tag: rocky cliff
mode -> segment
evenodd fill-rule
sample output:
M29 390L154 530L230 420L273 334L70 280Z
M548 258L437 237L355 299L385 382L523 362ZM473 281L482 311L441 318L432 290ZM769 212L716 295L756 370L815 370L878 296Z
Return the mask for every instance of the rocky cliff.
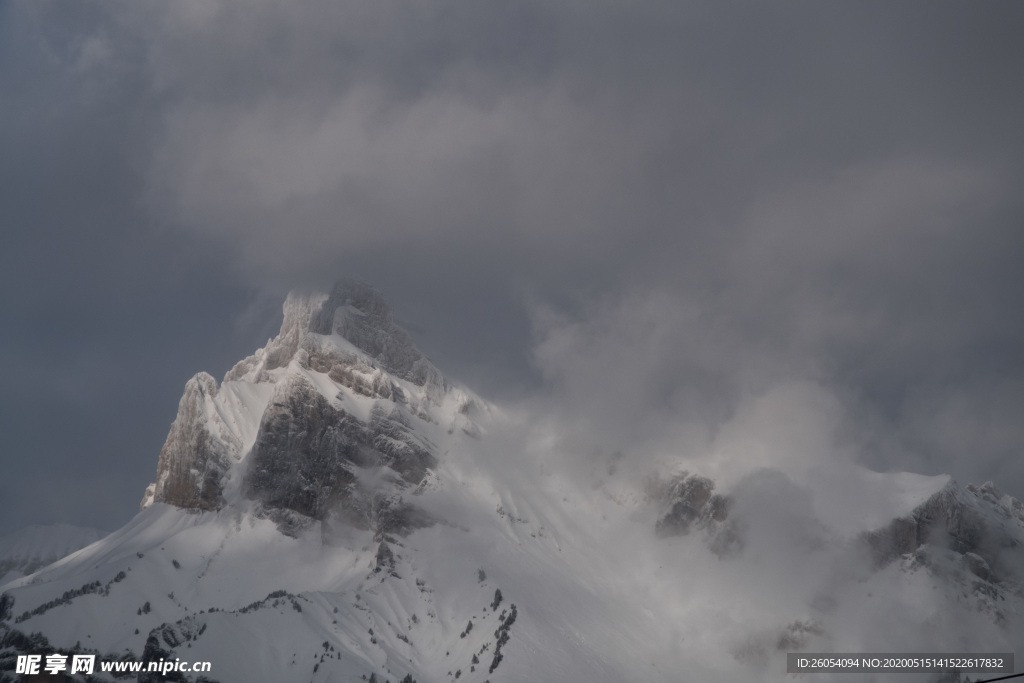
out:
M480 431L474 420L487 406L468 392L449 383L396 323L384 299L368 285L346 279L336 284L329 294L311 293L288 295L280 333L262 348L230 369L221 385L204 372L187 382L177 415L158 460L157 481L147 489L142 508L159 501L183 508L217 510L231 498L253 502L287 527L302 526L302 520L323 520L332 514L364 527L397 513L382 509L381 501L398 501L402 491L419 484L438 461L433 445L418 426L427 425L474 434Z

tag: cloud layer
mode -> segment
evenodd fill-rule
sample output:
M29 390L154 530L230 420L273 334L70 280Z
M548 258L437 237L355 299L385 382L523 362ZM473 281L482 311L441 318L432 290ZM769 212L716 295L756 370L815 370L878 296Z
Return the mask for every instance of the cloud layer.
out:
M3 361L26 390L42 375L84 386L90 373L55 367L30 350L51 333L51 312L94 311L75 323L88 348L81 362L87 367L126 334L111 323L129 311L165 306L174 316L140 315L129 328L148 359L172 358L176 369L152 380L171 405L186 375L247 354L267 333L260 321L285 290L355 273L380 287L436 361L486 394L517 401L565 426L565 440L656 454L713 452L733 424L750 424L765 452L838 453L882 469L946 470L966 479L997 479L1006 490L1024 492L1019 414L1024 404L1024 320L1020 315L1022 132L1020 8L1014 5L743 6L718 2L624 4L587 1L485 3L313 0L287 5L266 0L67 5L16 1L1 8L2 182L14 247L2 255L5 315L14 323ZM151 469L163 434L155 427L132 443L140 472ZM206 357L201 334L183 343L184 328L231 340ZM51 466L76 447L70 438L48 450ZM129 383L136 373L114 357L111 373ZM18 449L30 449L34 436L21 428ZM57 357L71 354L71 341L54 343ZM82 447L94 457L105 448L94 439Z

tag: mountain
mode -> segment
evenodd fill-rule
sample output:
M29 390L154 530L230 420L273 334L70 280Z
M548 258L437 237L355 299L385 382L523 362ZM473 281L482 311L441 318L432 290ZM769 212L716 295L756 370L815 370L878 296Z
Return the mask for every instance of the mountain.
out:
M100 539L105 533L95 529L63 524L52 525L32 525L0 538L0 586L13 580L32 573Z
M1022 503L989 485L963 487L948 477L878 472L833 463L808 474L761 468L736 476L726 488L678 463L653 473L631 466L628 454L580 465L560 459L559 444L526 418L499 409L443 375L397 325L380 295L364 284L344 280L330 292L289 295L280 334L217 381L203 372L188 381L139 513L126 526L59 562L8 584L0 598L0 681L21 652L93 652L105 659L210 661L213 669L201 676L172 673L168 680L265 681L578 682L785 680L786 651L893 652L1009 652L1020 648L1022 637L1024 514ZM877 680L859 673L830 680Z

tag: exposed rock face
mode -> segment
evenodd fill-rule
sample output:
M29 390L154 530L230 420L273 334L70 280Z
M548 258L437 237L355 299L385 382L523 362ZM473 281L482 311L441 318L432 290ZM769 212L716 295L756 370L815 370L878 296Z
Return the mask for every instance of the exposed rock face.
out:
M14 599L9 595L5 593L0 594L0 622L8 620L12 615L13 611Z
M405 536L416 529L431 526L435 520L413 505L406 503L401 496L377 496L372 509L371 528L375 529L375 537L386 538L390 534Z
M714 493L714 484L709 478L683 473L669 483L665 495L670 507L668 511L656 523L655 532L660 537L668 537L686 535L694 528L709 529L726 520L729 507L729 499Z
M338 334L378 361L387 372L420 386L432 386L443 387L444 380L440 373L415 346L408 334L394 323L390 310L381 295L369 286L354 280L342 280L337 283L330 294L310 320L309 331L323 335Z
M318 314L326 296L321 294L308 294L290 293L283 306L284 317L279 334L254 354L238 362L224 377L224 382L234 381L267 382L272 380L267 372L286 366L295 357L303 343L307 342L312 318Z
M393 388L385 375L390 375L423 388L427 401L439 401L449 387L441 372L416 348L408 333L396 324L386 302L378 292L364 283L347 279L337 282L330 295L314 293L290 293L284 305L284 319L280 333L263 348L235 365L224 377L224 382L244 380L255 382L271 381L268 372L284 367L295 358L319 372L329 373L334 381L366 395L389 398ZM321 337L338 335L369 356L371 365L354 355L339 353L337 349L325 348Z
M286 366L296 354L307 332L311 331L311 321L319 312L321 303L323 299L323 295L289 295L284 306L284 318L279 336L267 347L265 370L271 370Z
M347 353L331 348L325 348L315 337L304 340L303 348L297 356L301 365L316 372L327 374L332 381L339 385L350 389L356 393L371 398L381 398L400 402L404 401L404 392L391 381L391 376L380 368L375 367L353 353Z
M298 379L279 387L274 399L265 411L251 455L246 480L246 494L272 507L288 509L314 519L323 519L336 504L356 498L356 469L388 467L406 484L418 484L428 469L436 464L435 457L414 439L399 410L388 413L378 407L373 410L368 424L358 420L344 410L334 406L308 382Z
M353 465L371 465L371 455L360 449L359 435L365 427L344 412L331 406L326 399L305 382L295 382L281 387L264 413L259 432L251 455L246 481L247 494L273 507L285 508L316 519L321 519L327 509L345 495L354 480Z
M907 517L896 519L884 528L866 535L865 540L877 565L885 565L902 556L914 553L924 546L933 546L951 551L962 558L962 563L972 574L985 581L1000 581L1004 571L1020 559L1017 544L1007 527L1014 526L1024 530L1024 503L999 493L990 482L980 487L972 485L962 488L952 481L947 486L919 506Z
M222 501L222 477L238 454L241 444L228 430L217 429L216 411L211 401L218 393L217 382L207 373L199 373L187 383L179 405L178 413L159 456L156 483L148 489L142 507L154 502L165 502L179 507L212 510L218 508Z
M914 510L910 516L893 520L887 527L869 535L867 539L878 564L885 564L902 555L912 552L924 543L939 541L945 543L958 552L969 552L978 548L984 534L984 524L975 511L964 504L959 487L952 483Z

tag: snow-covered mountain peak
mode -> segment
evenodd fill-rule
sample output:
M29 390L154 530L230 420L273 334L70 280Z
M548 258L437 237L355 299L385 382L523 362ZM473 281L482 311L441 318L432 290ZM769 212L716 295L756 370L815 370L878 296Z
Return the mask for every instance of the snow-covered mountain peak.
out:
M350 279L342 279L337 282L329 293L315 292L291 292L283 307L284 317L280 332L261 351L237 364L225 377L225 381L244 379L266 381L268 377L264 373L287 366L302 349L313 354L322 352L325 340L316 337L335 338L336 346L349 346L372 365L400 379L431 389L432 394L443 392L446 383L441 373L416 347L408 333L395 323L390 308L380 293L365 283Z
M370 527L381 514L375 499L395 500L403 489L417 486L437 463L446 439L479 436L491 410L487 403L445 378L395 322L380 293L357 281L342 280L328 293L291 293L285 302L281 333L228 372L220 386L207 373L199 373L186 384L177 415L158 460L157 481L147 489L142 508L158 501L189 509L218 510L226 506L248 509L254 501L259 510L292 531L344 508L347 522Z

